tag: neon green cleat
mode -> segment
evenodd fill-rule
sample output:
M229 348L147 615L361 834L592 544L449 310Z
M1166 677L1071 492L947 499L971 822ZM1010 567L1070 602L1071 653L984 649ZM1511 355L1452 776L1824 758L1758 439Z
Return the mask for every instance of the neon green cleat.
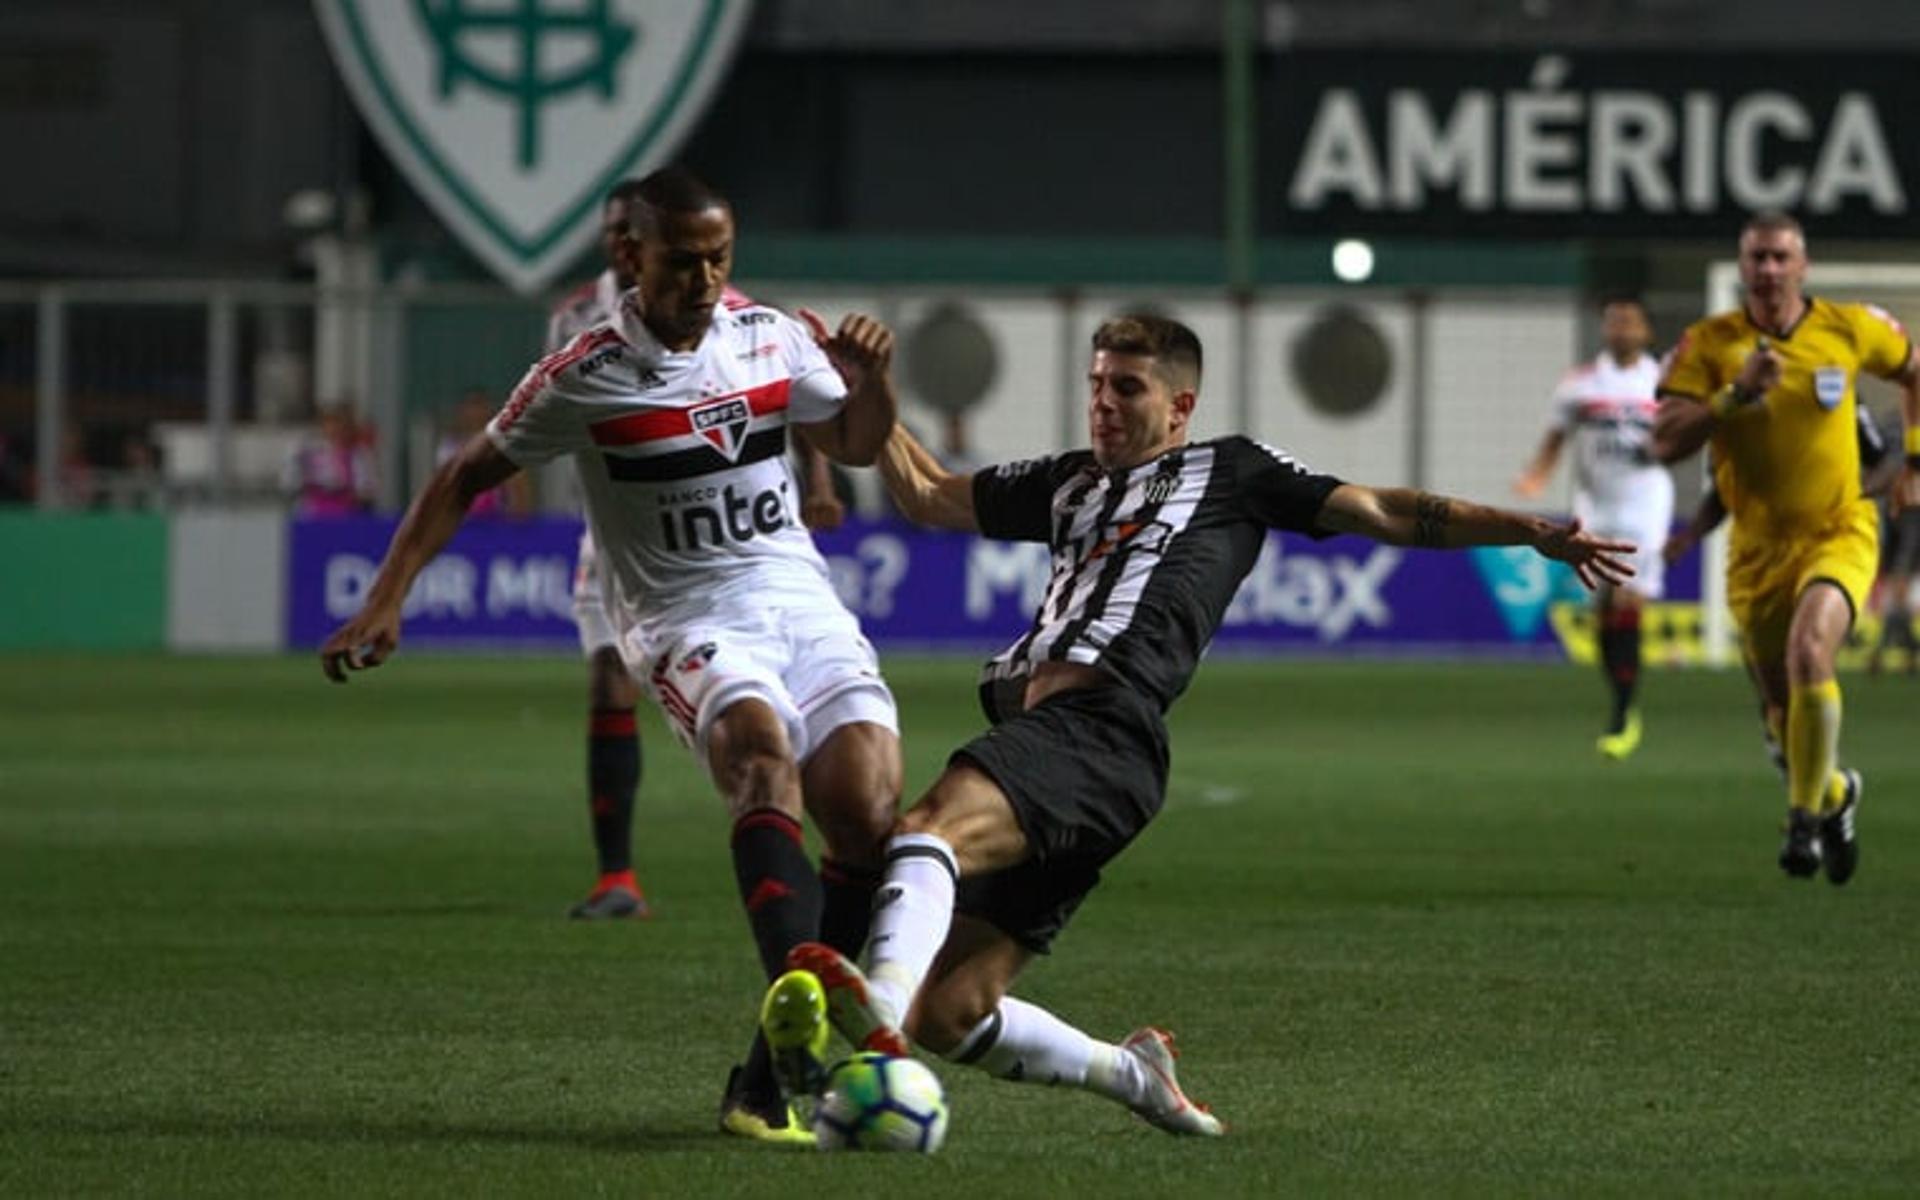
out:
M820 979L810 971L798 969L783 973L768 989L761 1010L761 1030L773 1057L776 1075L789 1096L812 1096L824 1085L830 1032L827 998Z
M782 1097L758 1098L749 1094L743 1086L743 1070L736 1066L730 1076L720 1110L719 1128L724 1133L749 1140L777 1145L813 1147L817 1144L815 1136L799 1112Z
M1596 741L1596 748L1603 757L1613 761L1622 761L1633 754L1641 742L1643 729L1641 716L1636 708L1628 711L1625 724L1619 732L1601 735Z

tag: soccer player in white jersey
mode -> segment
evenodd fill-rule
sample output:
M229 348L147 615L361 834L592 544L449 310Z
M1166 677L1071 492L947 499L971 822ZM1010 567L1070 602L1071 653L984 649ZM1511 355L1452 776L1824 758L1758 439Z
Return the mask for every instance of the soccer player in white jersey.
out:
M576 919L646 917L651 911L631 864L634 803L643 772L643 756L634 714L638 686L621 657L621 632L629 623L600 564L591 528L580 537L572 595L574 619L589 672L588 756L587 773L590 821L599 874L589 895L569 910ZM548 355L564 349L574 338L613 319L621 296L635 284L617 254L643 181L629 178L613 186L602 205L600 246L607 266L597 277L568 294L550 314L545 347ZM826 460L802 438L793 447L802 465L802 516L809 528L837 527L845 512L832 493ZM752 305L750 298L730 286L723 290L722 303L731 310Z
M1346 532L1398 544L1438 547L1517 543L1571 564L1585 584L1626 579L1632 546L1569 526L1409 489L1373 489L1312 472L1284 453L1237 435L1191 444L1186 437L1201 378L1201 343L1189 328L1158 315L1119 317L1096 330L1088 379L1091 448L961 475L948 471L899 427L880 462L884 479L902 513L918 523L1050 545L1050 586L1028 632L988 665L982 696L994 727L953 753L944 772L897 825L874 918L866 976L835 947L799 946L763 1005L763 1025L793 1087L814 1073L786 1067L823 1052L828 1020L858 1048L907 1053L906 1032L926 1048L1008 1079L1079 1087L1123 1104L1169 1133L1219 1135L1221 1123L1186 1097L1175 1079L1170 1035L1144 1027L1117 1044L1100 1042L1007 990L1036 954L1045 953L1111 862L1163 806L1170 757L1163 714L1188 683L1238 587L1257 559L1269 528L1321 537Z
M1661 365L1648 351L1652 331L1643 305L1634 299L1611 299L1602 308L1603 352L1565 375L1553 397L1554 418L1532 461L1514 484L1515 493L1530 498L1542 493L1564 446L1571 443L1575 470L1573 505L1575 515L1596 534L1634 541L1640 548L1634 556L1635 575L1629 585L1600 587L1595 595L1601 665L1612 691L1612 713L1595 746L1603 756L1617 761L1631 755L1641 741L1643 722L1634 701L1641 667L1641 617L1644 602L1662 596L1664 573L1662 550L1671 528L1674 488L1668 470L1652 458L1651 442Z
M665 168L644 179L617 253L637 286L622 296L613 321L585 332L534 366L487 428L430 478L397 530L361 613L329 637L320 654L329 678L381 664L399 644L402 602L417 574L457 530L470 499L526 467L569 453L580 473L590 527L620 607L633 623L622 631L624 650L680 739L702 757L732 816L731 850L738 888L763 966L771 979L791 948L816 938L854 951L865 937L881 853L897 805L901 775L895 707L870 646L830 585L826 565L796 516L798 500L784 453L790 427L838 462L873 463L895 422L890 331L866 317L849 317L832 335L809 313L810 328L768 307L722 303L733 259L734 223L726 198L681 168ZM722 1104L722 1129L766 1141L811 1141L779 1093L764 1042L757 1035L748 1062L732 1074ZM802 812L812 815L826 848L817 876L801 843Z

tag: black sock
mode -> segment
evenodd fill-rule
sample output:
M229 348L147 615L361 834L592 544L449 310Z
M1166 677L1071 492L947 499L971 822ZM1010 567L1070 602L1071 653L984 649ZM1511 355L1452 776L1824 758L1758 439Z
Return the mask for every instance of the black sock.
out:
M878 870L823 858L820 865L823 902L818 939L856 961L864 949L871 923L873 898L882 876Z
M592 834L602 875L631 869L631 830L633 806L641 775L641 755L633 708L597 708L592 709L588 749L588 778Z
M786 955L793 946L818 936L822 907L821 885L803 848L801 827L795 819L775 810L761 808L742 817L733 825L732 852L739 890L768 981L784 973ZM749 1097L768 1098L779 1093L765 1039L757 1033L746 1059L740 1087Z
M1602 665L1613 693L1614 705L1608 731L1616 733L1624 729L1634 696L1641 662L1641 630L1640 613L1637 608L1622 607L1602 616L1600 641Z
M801 827L796 819L773 809L758 809L740 818L733 827L732 854L739 890L768 981L785 972L785 957L792 947L818 936L822 905L821 884L803 847Z

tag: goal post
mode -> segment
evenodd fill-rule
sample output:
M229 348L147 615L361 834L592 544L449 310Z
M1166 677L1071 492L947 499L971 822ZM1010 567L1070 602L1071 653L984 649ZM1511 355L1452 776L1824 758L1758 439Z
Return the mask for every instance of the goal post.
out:
M1920 264L1813 261L1808 267L1806 293L1842 302L1873 304L1885 309L1910 330L1920 328ZM1718 666L1738 661L1738 653L1724 585L1728 527L1724 524L1703 542L1702 565L1703 650L1706 663ZM1707 314L1728 311L1741 303L1738 263L1718 260L1708 265L1705 297ZM1860 402L1869 404L1878 415L1897 402L1897 392L1881 381L1863 376L1860 381Z

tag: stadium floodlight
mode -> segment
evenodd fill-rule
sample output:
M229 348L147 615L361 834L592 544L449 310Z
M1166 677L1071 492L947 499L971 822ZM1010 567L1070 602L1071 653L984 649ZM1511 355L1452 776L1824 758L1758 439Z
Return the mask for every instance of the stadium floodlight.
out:
M1357 239L1343 239L1333 246L1331 258L1333 272L1338 279L1346 283L1361 283L1371 277L1375 264L1375 254L1369 242Z

